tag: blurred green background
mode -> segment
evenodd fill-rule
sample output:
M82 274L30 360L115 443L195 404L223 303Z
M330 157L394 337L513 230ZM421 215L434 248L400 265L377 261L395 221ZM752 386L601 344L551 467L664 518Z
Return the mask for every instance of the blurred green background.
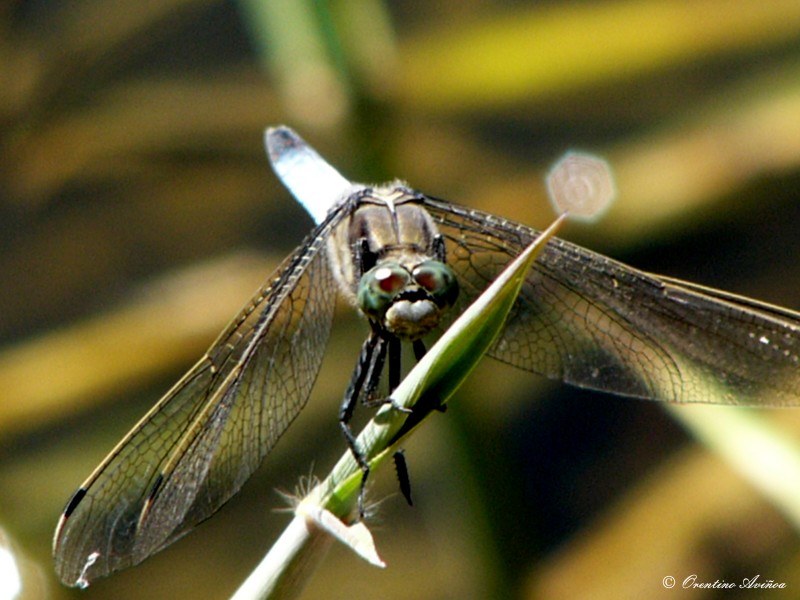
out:
M312 225L269 170L261 142L264 126L290 124L353 181L378 181L400 177L424 192L540 227L552 219L542 180L548 168L567 148L594 151L613 162L620 198L599 225L569 225L562 236L639 267L800 309L800 4L797 0L441 1L437 2L164 0L139 2L27 0L0 5L0 527L22 563L27 598L224 598L234 591L288 521L276 489L292 490L303 473L325 474L345 448L336 423L338 405L366 327L342 305L319 383L306 410L244 490L207 524L146 563L77 592L60 586L52 571L49 540L69 495L135 421L199 357L218 332ZM444 415L434 417L406 447L416 506L405 506L389 469L377 477L369 498L380 501L374 531L387 570L377 570L335 546L302 598L713 598L714 591L664 590L661 578L738 581L756 575L800 587L800 539L786 517L726 464L700 445L659 405L570 389L485 360ZM789 410L757 412L775 427L800 441L800 415Z

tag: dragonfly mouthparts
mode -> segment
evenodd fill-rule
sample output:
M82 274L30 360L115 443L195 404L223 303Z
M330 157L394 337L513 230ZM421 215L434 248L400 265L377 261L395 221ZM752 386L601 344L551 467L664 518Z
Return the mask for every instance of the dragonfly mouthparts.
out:
M421 338L439 324L442 309L421 290L404 292L391 306L386 312L384 320L384 325L389 332L400 338L412 340Z

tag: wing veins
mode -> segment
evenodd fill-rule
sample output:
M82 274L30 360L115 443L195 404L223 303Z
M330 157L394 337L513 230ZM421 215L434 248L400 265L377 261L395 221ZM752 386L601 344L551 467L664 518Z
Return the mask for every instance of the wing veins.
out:
M106 553L92 564L93 578L138 562L183 534L172 533L185 525L183 516L169 517L170 531L158 533L141 543L125 541L131 521L131 509L139 508L132 534L134 538L151 536L141 530L162 494L170 487L171 478L183 461L193 466L203 463L203 481L196 483L191 501L185 503L183 515L190 514L197 492L203 490L203 483L213 457L198 462L188 454L203 436L203 428L227 395L232 406L238 400L236 390L272 323L294 291L293 286L302 279L312 264L316 270L328 269L325 248L328 233L346 213L343 208L332 212L278 268L267 284L260 289L217 338L201 359L139 420L90 475L69 501L56 530L53 547L59 574L66 583L74 585L79 577L83 578L89 552L100 545ZM144 468L140 464L149 449L144 441L157 434L158 420L183 412L184 425L165 441L168 451L159 461ZM108 494L120 489L117 479L129 476L119 471L131 467L137 483L133 493L126 492L120 510L109 514L104 513ZM314 313L312 325L319 323L330 328L329 313ZM217 436L222 432L231 411L228 407L225 415L214 427ZM302 366L312 374L320 368L320 358ZM114 556L116 545L125 546L130 543L134 545L122 555ZM218 505L201 509L212 513L227 501L228 494ZM308 395L293 406L299 413ZM276 358L272 356L267 368L272 372ZM274 434L273 444L285 428ZM283 420L287 428L293 418ZM93 490L102 479L102 488ZM162 411L175 411L162 417ZM106 532L110 538L97 537ZM319 293L308 289L302 293ZM209 447L216 448L217 439ZM247 328L254 317L256 322Z

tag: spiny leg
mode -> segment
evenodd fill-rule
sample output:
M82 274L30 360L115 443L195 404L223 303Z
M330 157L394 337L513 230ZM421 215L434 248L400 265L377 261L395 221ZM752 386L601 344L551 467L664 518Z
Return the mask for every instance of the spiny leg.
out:
M370 363L366 374L361 392L362 404L368 406L378 405L383 403L382 399L377 401L373 400L376 396L387 355L387 349L391 347L387 345L387 340L381 333L376 333L380 338L381 348Z
M413 506L411 495L411 488L409 472L403 449L399 449L393 455L393 459L395 466L396 474L401 492L409 506ZM397 363L396 367L397 371L397 376L396 384L392 386L392 349L391 346L389 351L390 369L390 388L392 392L399 385L400 369L400 352L398 347L397 353ZM417 362L422 359L426 351L424 344L420 339L412 341L412 346Z
M386 337L388 364L389 362L388 380L389 396L377 398L372 394L379 383L379 372L373 381L367 380L367 384L364 389L371 393L365 395L363 404L368 407L374 407L389 404L398 411L406 413L411 413L412 409L401 406L395 402L391 395L400 384L401 372L401 359L402 349L401 340L397 337L384 334ZM383 367L383 361L380 366Z
M407 463L405 459L404 450L400 449L393 454L393 458L400 489L409 506L413 506L413 500L412 502L410 480Z
M377 331L372 331L364 343L355 369L339 410L339 424L349 448L362 472L362 477L358 500L359 517L364 518L364 496L366 483L370 470L368 462L357 446L356 439L349 425L358 399L364 389L376 386L375 380L379 380L386 354L386 341Z

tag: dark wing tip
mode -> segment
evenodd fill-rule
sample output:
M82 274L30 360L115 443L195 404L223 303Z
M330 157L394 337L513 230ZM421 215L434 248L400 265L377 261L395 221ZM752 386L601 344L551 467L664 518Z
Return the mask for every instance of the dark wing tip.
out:
M75 492L68 502L62 515L62 519L67 519L74 511L85 496L87 492L86 488L81 487Z
M77 586L81 584L80 580L76 580L63 570L65 561L61 544L64 531L70 517L74 512L87 493L87 489L81 486L72 496L68 502L59 520L53 539L53 554L56 560L56 569L62 582L66 585L73 586Z
M56 527L56 533L53 539L53 553L58 548L58 544L61 539L61 535L64 531L64 527L67 523L71 514L75 512L76 509L86 495L86 488L78 488L78 489L69 500L60 518Z
M68 502L59 520L55 533L53 543L53 551L56 552L58 548L64 528L69 518L86 495L88 489L81 487L74 493Z

